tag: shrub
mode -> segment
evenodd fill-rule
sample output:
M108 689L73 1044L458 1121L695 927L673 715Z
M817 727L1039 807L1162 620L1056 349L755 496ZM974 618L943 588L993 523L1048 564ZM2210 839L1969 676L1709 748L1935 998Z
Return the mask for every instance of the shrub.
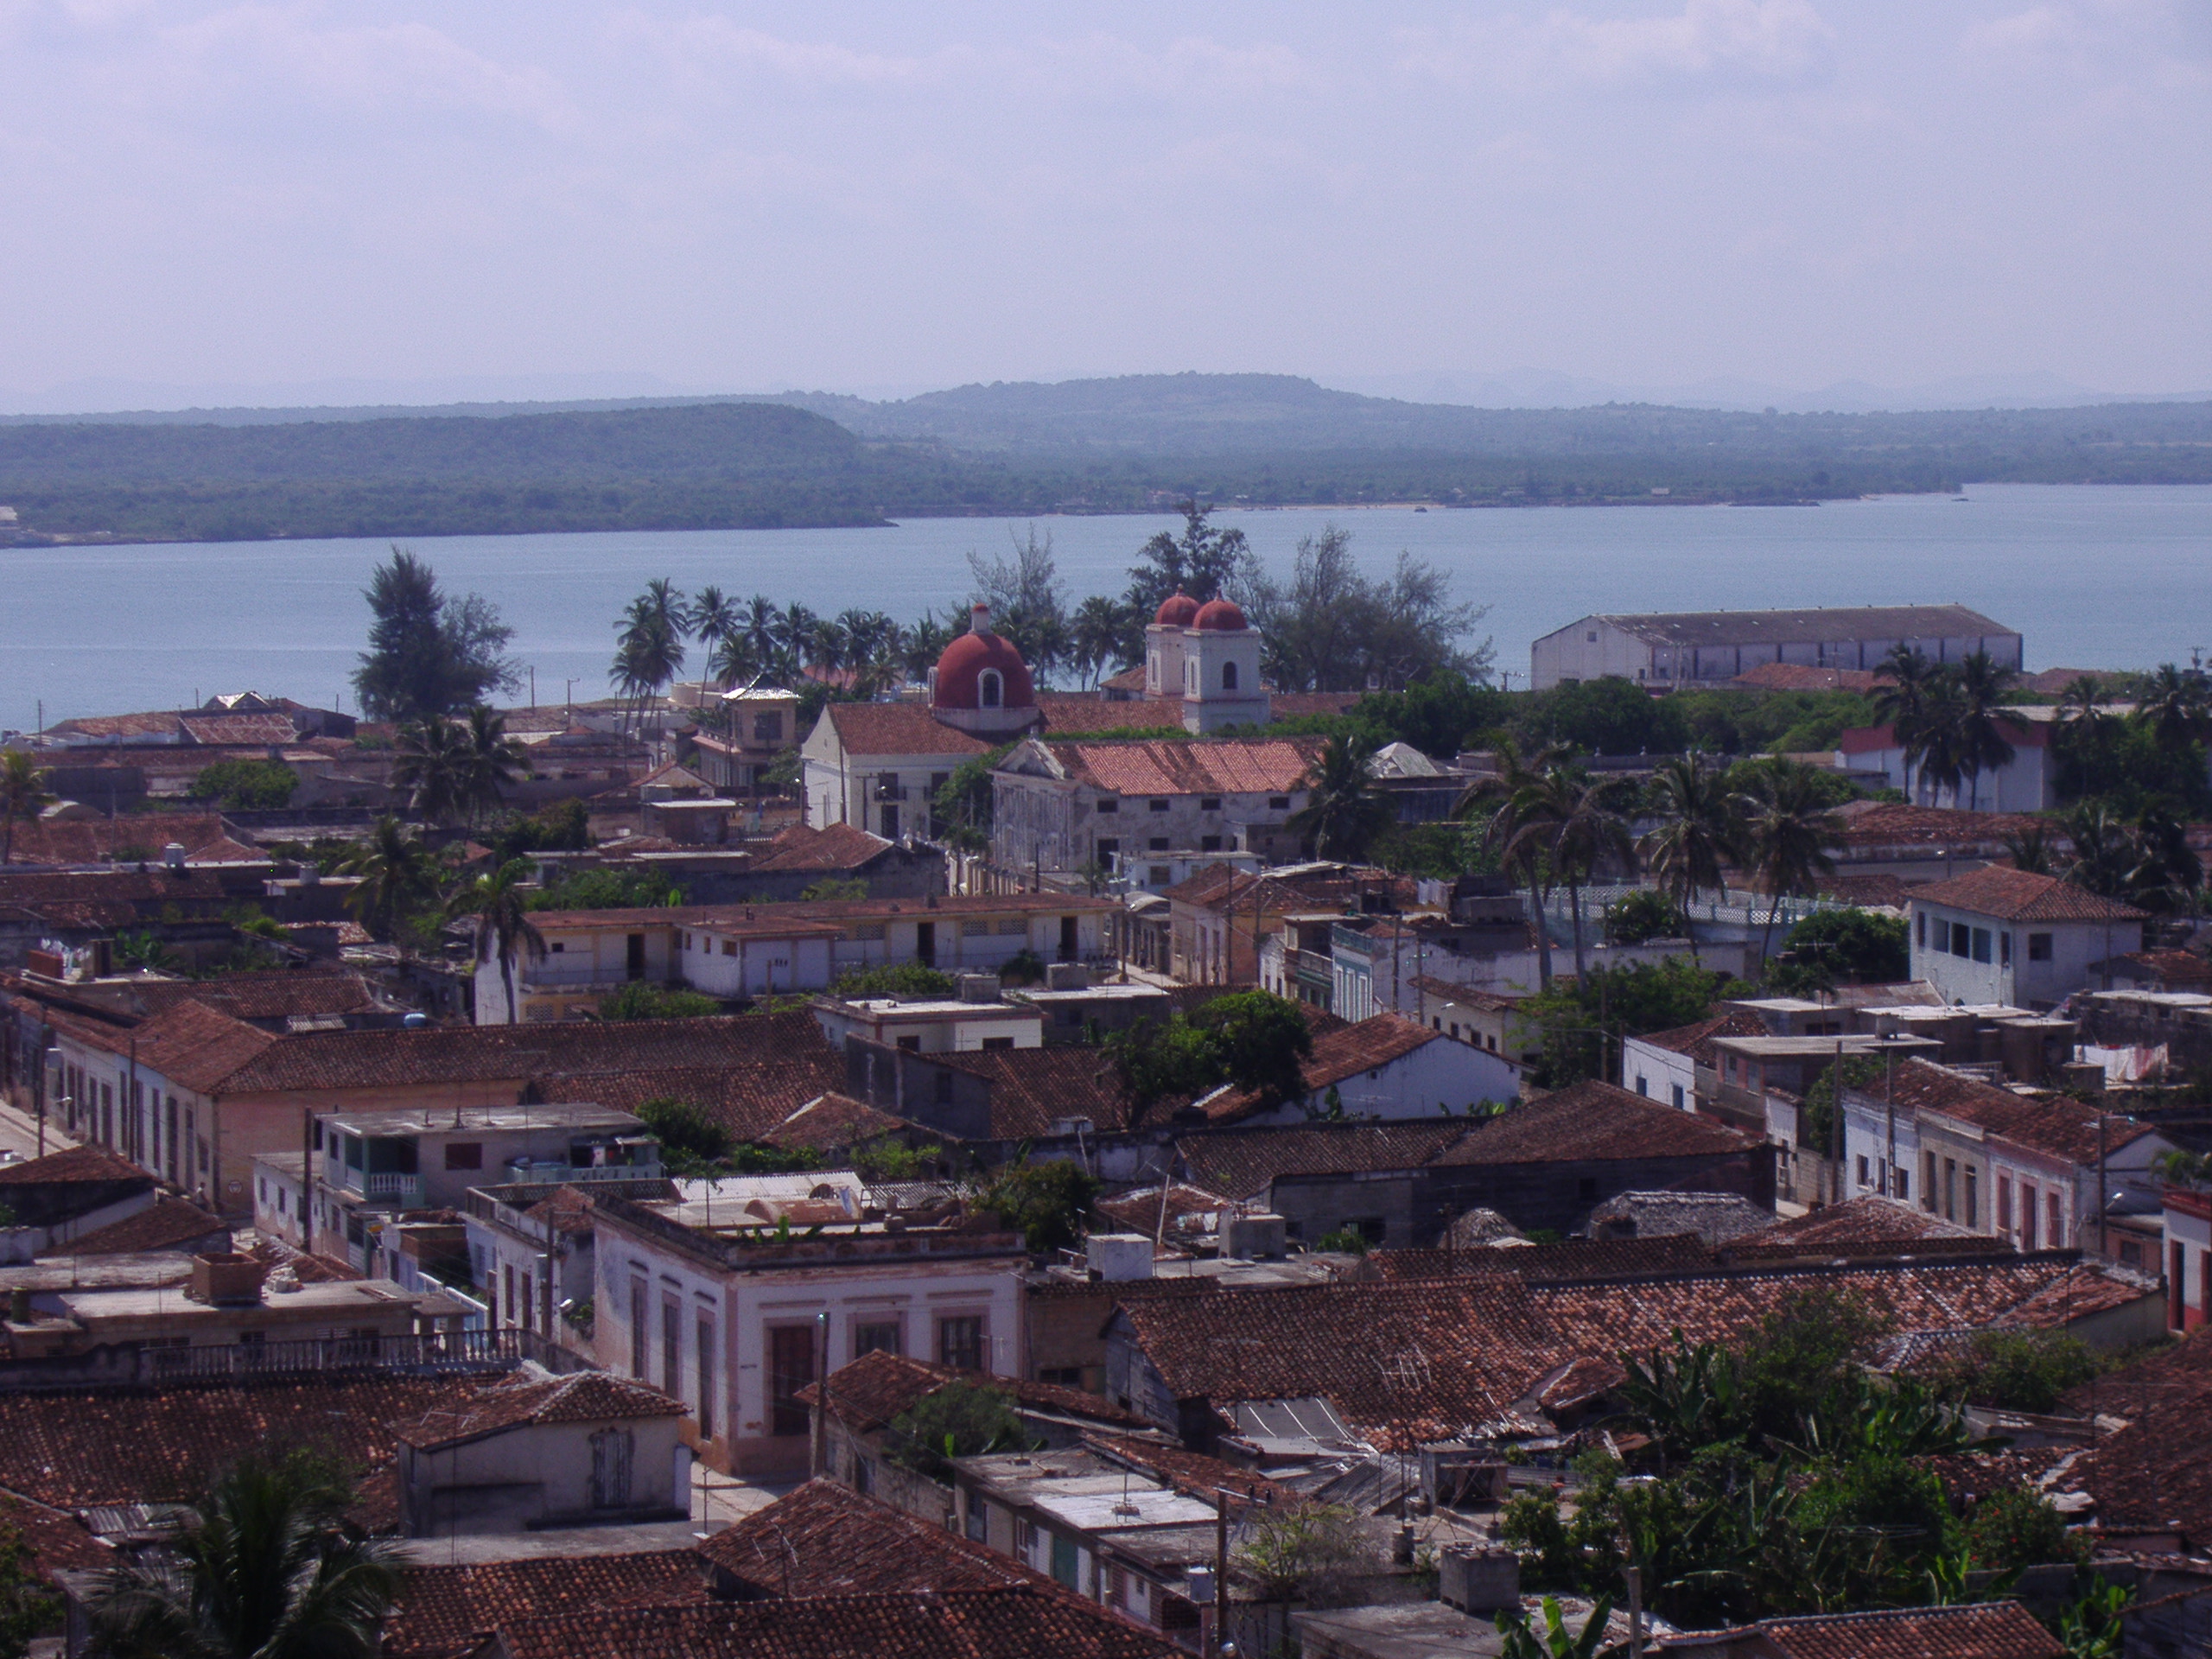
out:
M1003 985L1027 986L1038 984L1046 979L1046 965L1032 950L1025 948L1007 961L1001 968L999 976Z
M2041 1331L1990 1331L1974 1334L1965 1352L1939 1367L1930 1380L1937 1388L1970 1403L1998 1409L2038 1413L2053 1412L2065 1392L2096 1376L2101 1367L2097 1354L2078 1338L2062 1332Z
M652 871L623 871L604 868L573 872L530 896L529 906L531 910L582 910L661 907L682 903L685 890L669 876Z
M1675 938L1688 937L1688 921L1671 898L1656 889L1641 889L1606 906L1604 914L1605 937L1617 945L1637 945L1655 938Z
M716 999L702 994L659 986L645 981L632 981L600 1000L599 1016L606 1021L692 1018L715 1015L721 1013L721 1005Z
M1099 1182L1071 1160L1054 1160L1037 1164L1015 1166L1001 1171L974 1196L976 1208L996 1213L1007 1227L1021 1232L1031 1252L1042 1252L1072 1245L1081 1236L1084 1220L1099 1188Z
M836 995L850 998L874 997L940 998L952 995L957 988L952 976L918 963L906 963L849 972L837 978L832 988Z
M196 775L188 791L191 799L216 802L223 807L238 810L276 810L287 806L300 781L297 772L278 762L267 760L227 760L207 766Z
M2022 1484L2012 1484L1980 1499L1966 1528L1967 1545L1975 1567L2000 1573L2046 1563L2082 1560L2085 1553L2082 1540L2069 1532L2065 1519L2045 1497Z
M934 1480L948 1478L952 1459L1005 1451L1033 1450L1037 1444L1024 1428L1009 1395L996 1389L956 1381L925 1397L892 1421L887 1430L887 1455L891 1462Z
M1252 1526L1252 1536L1236 1551L1235 1566L1257 1586L1261 1600L1303 1602L1318 1607L1342 1604L1357 1578L1382 1571L1382 1558L1353 1506L1306 1502L1260 1511Z
M801 899L810 902L828 902L864 899L869 896L868 884L864 880L855 877L825 876L802 890Z
M666 1162L673 1168L681 1161L710 1163L722 1160L731 1148L728 1133L694 1103L672 1097L658 1097L645 1102L637 1109L639 1118L661 1143Z

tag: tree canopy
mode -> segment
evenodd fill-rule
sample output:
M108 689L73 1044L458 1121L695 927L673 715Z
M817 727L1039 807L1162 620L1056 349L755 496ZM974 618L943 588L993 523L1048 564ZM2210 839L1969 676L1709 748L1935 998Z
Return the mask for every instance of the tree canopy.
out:
M442 592L432 568L410 550L393 545L389 561L376 567L364 595L372 613L368 650L361 655L353 681L363 710L372 719L407 722L448 716L487 701L495 691L512 691L519 682L515 664L503 653L513 635L488 601L475 594L456 598Z

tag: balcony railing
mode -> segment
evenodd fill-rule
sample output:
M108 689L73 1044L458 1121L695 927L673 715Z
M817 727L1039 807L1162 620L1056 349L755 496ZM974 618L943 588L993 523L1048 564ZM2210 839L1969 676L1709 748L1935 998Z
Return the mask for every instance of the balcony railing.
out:
M391 1203L402 1209L423 1207L425 1200L424 1185L419 1174L375 1173L365 1175L361 1190L370 1200Z
M440 1374L505 1370L529 1359L559 1375L598 1369L586 1358L529 1330L508 1328L448 1332L429 1334L307 1339L140 1350L137 1356L139 1382L154 1382L312 1374L337 1370L383 1370Z
M591 963L572 963L547 957L524 966L517 977L522 988L547 988L569 987L617 986L629 977L626 966L612 965L603 968Z

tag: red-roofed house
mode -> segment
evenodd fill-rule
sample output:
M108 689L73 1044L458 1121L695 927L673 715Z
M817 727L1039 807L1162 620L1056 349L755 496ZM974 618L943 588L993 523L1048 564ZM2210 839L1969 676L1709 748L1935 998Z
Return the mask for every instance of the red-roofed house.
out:
M1319 1034L1302 1070L1306 1092L1297 1098L1264 1104L1248 1091L1224 1090L1198 1103L1210 1122L1293 1125L1330 1115L1363 1120L1433 1117L1444 1109L1464 1110L1483 1103L1509 1103L1520 1097L1521 1070L1510 1060L1397 1015L1386 1013Z
M1673 1659L2063 1659L2068 1651L2019 1602L2011 1601L1847 1612L1770 1619L1749 1626L1683 1634L1656 1642L1652 1650Z
M2145 947L2145 913L2059 878L1993 865L1910 891L1910 976L1931 982L1948 1001L1974 1005L1999 1004L2044 1010L2092 984L2092 965Z

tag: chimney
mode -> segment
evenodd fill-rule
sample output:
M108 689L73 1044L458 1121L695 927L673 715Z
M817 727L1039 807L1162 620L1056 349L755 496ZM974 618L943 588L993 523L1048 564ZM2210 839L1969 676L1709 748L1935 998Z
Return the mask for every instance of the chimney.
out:
M1489 1615L1519 1603L1519 1556L1506 1548L1484 1548L1464 1545L1445 1548L1439 1556L1439 1600L1473 1617Z
M163 850L163 860L168 868L171 873L181 875L185 872L186 849L181 842L172 841L165 844Z
M971 607L971 632L979 635L988 634L990 631L990 607L988 603L979 601Z

